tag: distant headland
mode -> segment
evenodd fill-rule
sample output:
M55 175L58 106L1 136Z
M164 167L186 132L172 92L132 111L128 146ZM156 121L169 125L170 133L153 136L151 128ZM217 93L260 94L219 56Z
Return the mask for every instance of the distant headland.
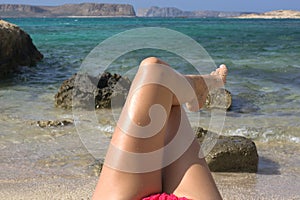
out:
M136 15L134 9L132 5L124 4L109 4L87 3L80 4L66 4L59 6L38 6L15 4L0 4L0 18L8 18L13 17L11 18L34 17L135 17Z
M142 17L168 17L189 18L218 18L235 17L239 16L243 14L248 14L250 13L240 12L233 12L213 11L205 11L207 10L201 11L184 11L174 7L165 7L161 8L156 6L151 6L153 7L143 9L139 9L137 13L137 16Z
M263 13L253 14L244 14L237 17L237 18L250 19L248 18L263 19L282 19L286 18L293 19L300 19L300 11L288 10L278 10L276 11L272 11Z
M262 13L244 12L234 12L212 11L184 11L174 7L164 7L162 8L155 6L143 9L138 9L137 14L132 5L126 4L91 3L82 3L80 4L66 4L58 6L39 6L16 4L0 4L0 18L14 18L37 17L47 17L51 18L58 17L156 17L191 18L255 18L274 19L274 18L278 19L289 18L300 19L300 11L286 10L281 10Z
M275 18L279 19L288 18L300 18L300 11L286 10L281 10L262 13L246 12L235 12L213 11L183 11L177 8L168 7L162 8L154 6L149 8L143 9L139 9L137 13L137 16L144 17L171 17L194 18L260 18L271 19Z

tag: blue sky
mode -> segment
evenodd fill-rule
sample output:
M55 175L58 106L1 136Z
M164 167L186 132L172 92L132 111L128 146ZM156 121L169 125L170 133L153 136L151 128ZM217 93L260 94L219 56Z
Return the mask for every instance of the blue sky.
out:
M168 7L176 7L180 9L189 11L196 10L207 10L230 11L247 11L262 12L281 9L285 9L300 10L300 0L41 0L1 0L0 4L1 3L21 4L42 5L59 5L67 3L80 3L85 2L108 3L123 3L130 4L134 6L136 10L139 8L146 8L151 6Z

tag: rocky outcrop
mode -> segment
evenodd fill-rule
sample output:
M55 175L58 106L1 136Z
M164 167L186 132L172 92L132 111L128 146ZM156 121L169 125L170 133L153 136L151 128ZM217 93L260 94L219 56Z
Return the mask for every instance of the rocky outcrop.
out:
M191 14L191 12L186 12L181 10L177 8L172 7L168 7L162 8L154 6L147 9L142 9L138 10L138 12L137 16L142 17L189 17Z
M127 96L129 89L131 83L129 79L123 78L119 75L107 72L98 77L90 77L92 76L82 74L80 75L75 74L69 79L63 82L58 92L55 96L55 105L60 108L69 109L74 106L87 109L107 108L111 108L113 98L114 106L122 106Z
M43 56L37 49L34 45L30 36L16 25L9 23L3 20L0 20L0 77L5 75L18 69L19 66L30 66L35 65L38 61L42 60Z
M276 10L278 11L264 12L266 13L252 14L247 14L239 16L236 18L247 19L252 19L250 18L257 19L289 19L300 19L300 11L286 10Z
M255 143L251 140L244 137L238 136L219 136L219 138L216 134L217 142L213 148L205 158L209 167L211 171L216 172L249 172L253 173L257 172L258 168L258 161L259 159ZM200 143L202 143L205 135L207 134L207 130L205 130L199 127L196 131L197 137Z
M108 17L115 16L135 16L135 12L133 6L126 4L108 4L86 3L80 4L67 4L59 6L35 6L27 5L5 4L0 4L0 17L59 17L70 17L74 16L79 17L101 17L110 16Z
M0 17L4 17L2 18L9 17L30 17L34 16L41 17L49 15L50 13L49 11L38 6L25 5L15 4L0 4Z
M187 17L187 18L191 17L198 18L196 17L203 18L207 18L226 17L233 17L238 16L242 14L241 12L231 12L211 11L183 11L177 8L171 7L166 7L162 8L154 6L149 8L143 9L139 9L137 15L137 16L142 17Z

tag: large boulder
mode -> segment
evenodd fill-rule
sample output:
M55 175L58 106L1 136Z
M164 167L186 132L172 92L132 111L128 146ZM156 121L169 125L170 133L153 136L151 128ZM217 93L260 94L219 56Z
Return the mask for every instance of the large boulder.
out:
M240 136L222 136L224 135L219 136L215 134L213 137L218 139L215 145L209 153L205 158L209 167L211 171L218 172L249 172L253 173L257 172L258 168L258 163L259 159L255 143L251 140L247 138ZM200 143L202 143L204 139L208 132L202 128L198 127L196 131L196 135ZM214 134L213 132L209 134Z
M17 70L19 66L30 66L35 65L38 61L42 60L43 56L37 49L34 45L30 36L16 25L10 23L0 19L0 77L4 76L9 73Z
M69 109L74 106L87 109L111 108L113 102L115 106L122 106L127 96L129 89L131 83L129 79L123 78L117 74L113 74L106 72L97 77L93 77L86 74L75 74L69 79L63 82L58 92L55 96L55 105L60 108Z

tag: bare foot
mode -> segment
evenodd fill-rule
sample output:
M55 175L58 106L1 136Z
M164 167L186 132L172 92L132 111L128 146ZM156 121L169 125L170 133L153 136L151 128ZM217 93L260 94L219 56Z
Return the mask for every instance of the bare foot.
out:
M216 75L220 77L221 77L222 80L224 84L226 83L227 73L228 75L228 70L225 64L221 64L215 71L211 72L211 75Z
M197 111L204 106L206 99L207 96L210 90L218 88L223 87L226 82L227 75L228 71L227 66L223 64L209 75L187 75L185 76L187 79L191 84L197 96L197 99L194 98L194 99L187 103L186 104L188 110L193 111Z

